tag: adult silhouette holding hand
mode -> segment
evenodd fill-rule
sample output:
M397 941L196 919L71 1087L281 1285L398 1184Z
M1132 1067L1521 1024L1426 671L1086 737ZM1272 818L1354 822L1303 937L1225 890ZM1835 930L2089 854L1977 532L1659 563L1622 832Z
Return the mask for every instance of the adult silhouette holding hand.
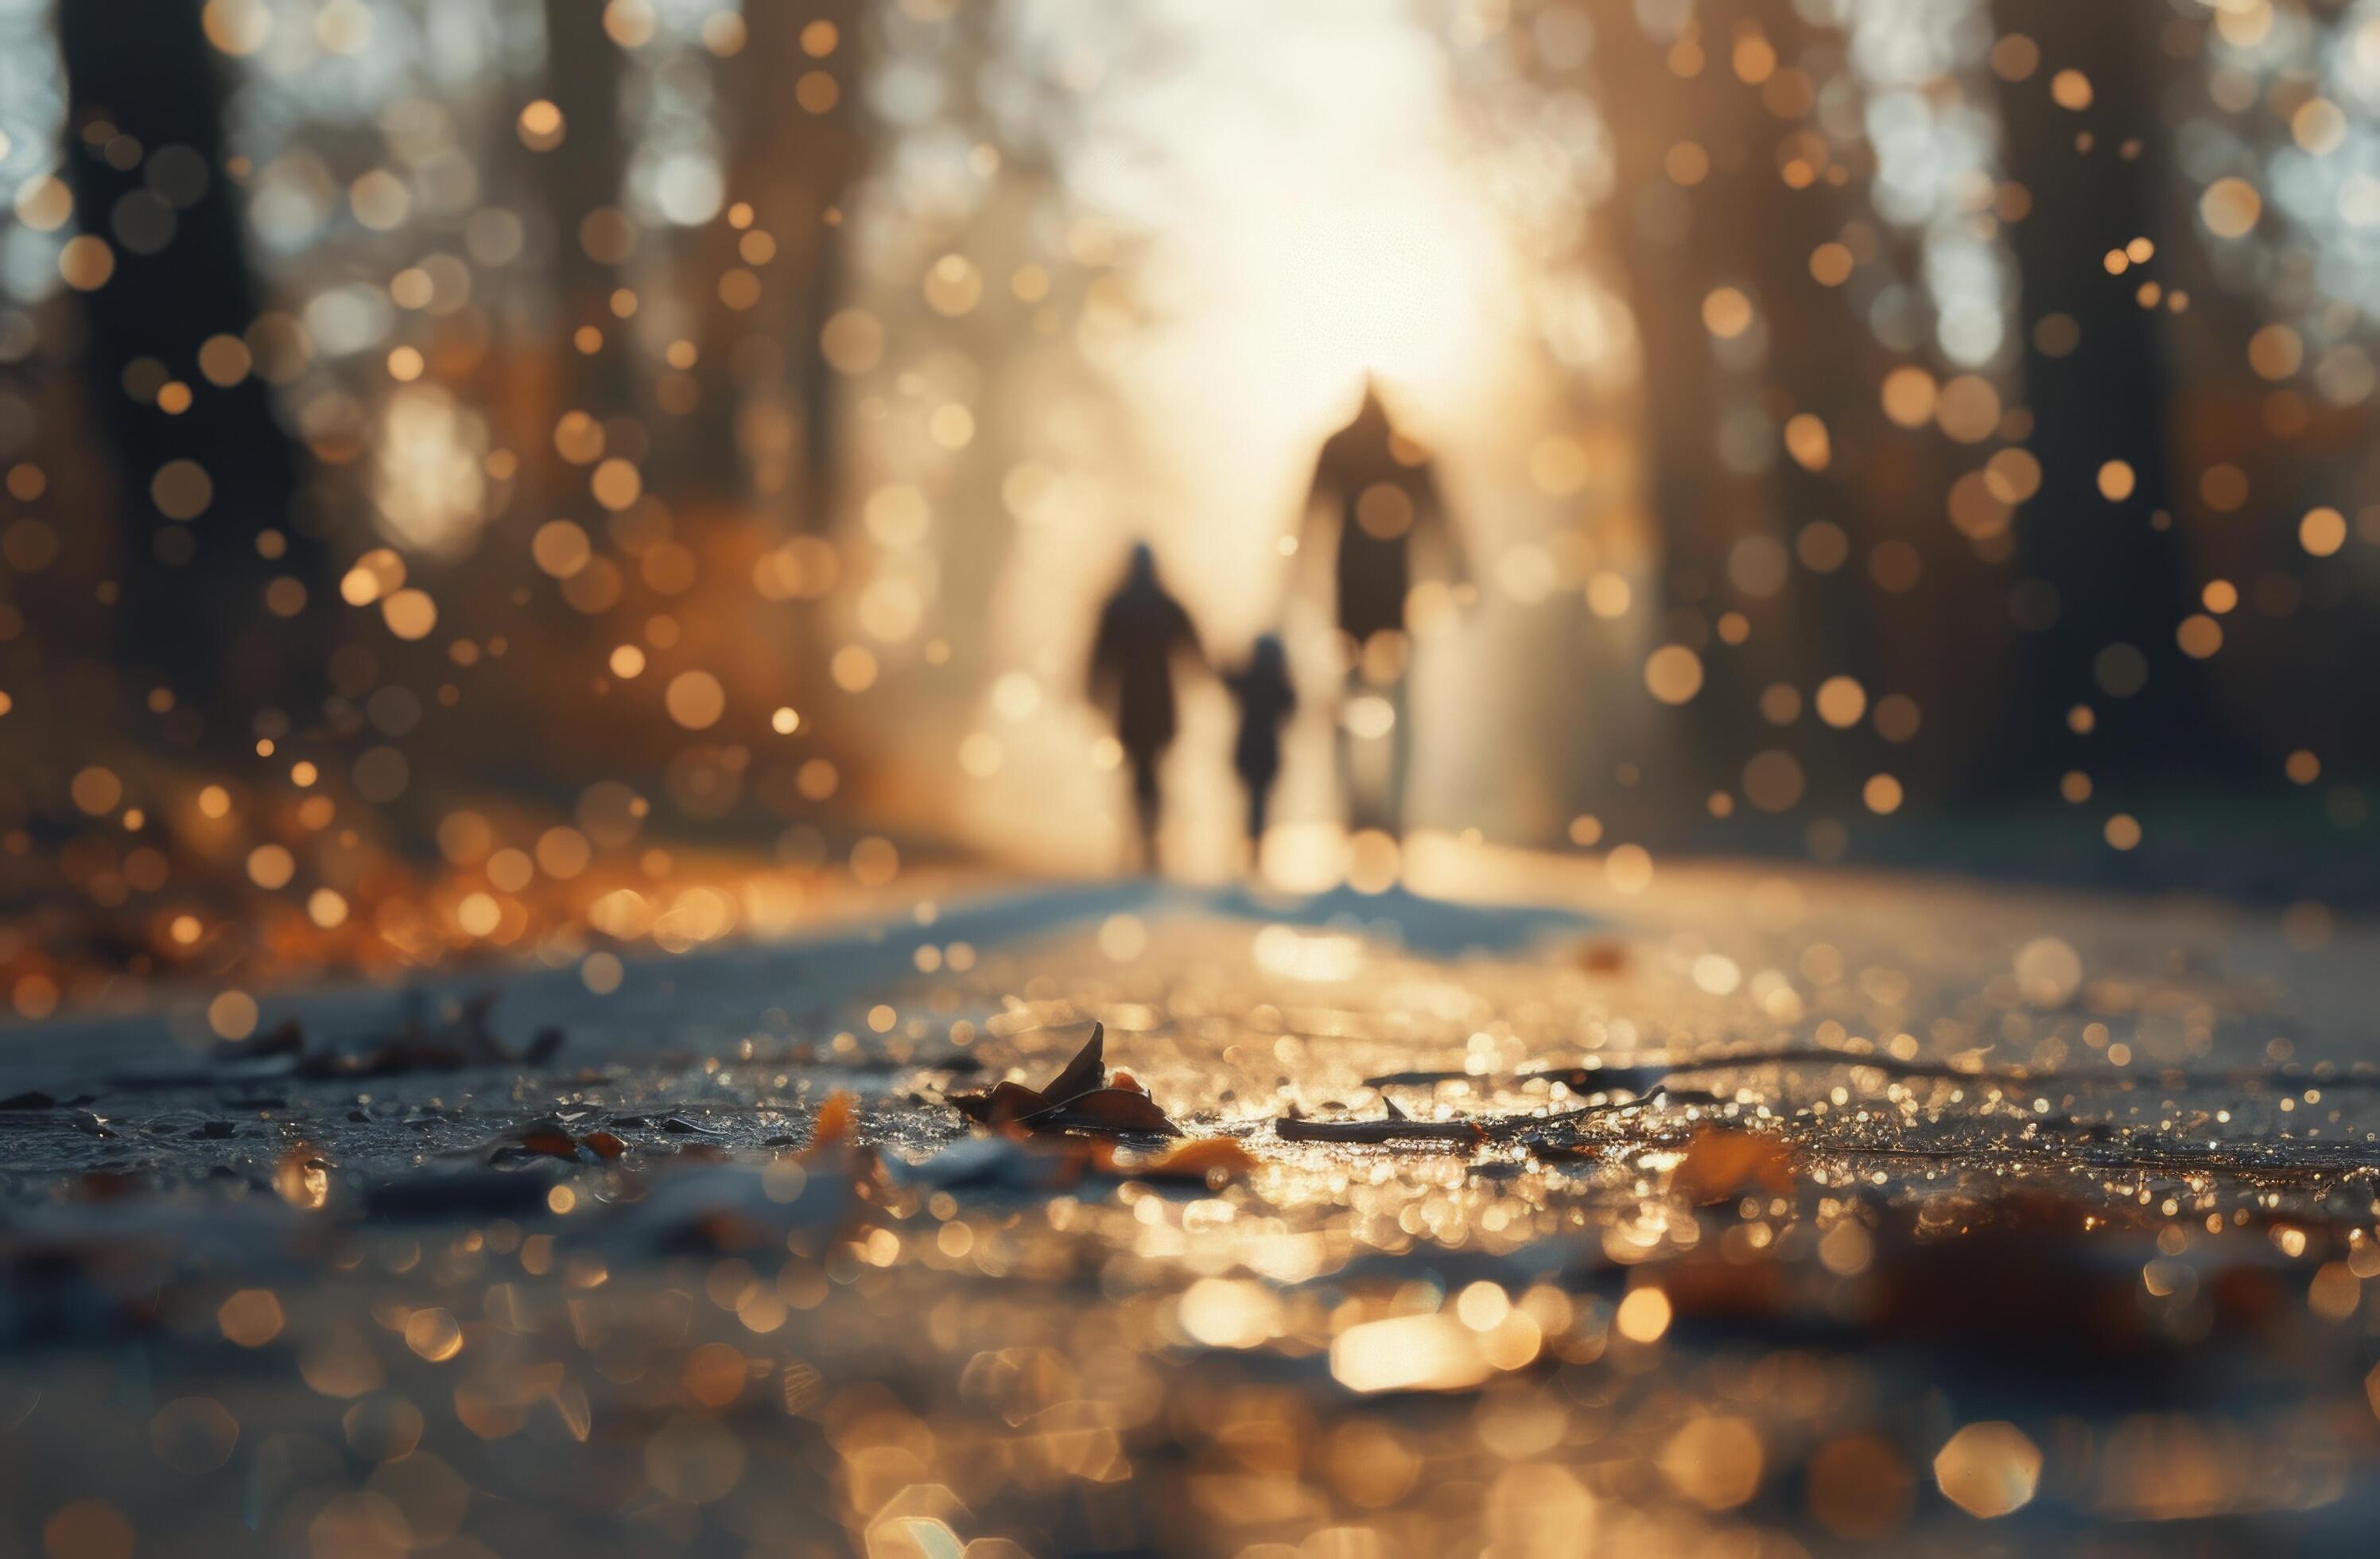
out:
M1160 811L1160 763L1177 733L1178 718L1174 679L1177 661L1204 665L1205 658L1188 615L1159 580L1153 551L1146 542L1135 544L1124 577L1102 608L1090 657L1089 685L1093 701L1110 713L1131 773L1142 870L1153 872L1158 864L1156 843Z
M1340 770L1348 798L1351 826L1401 830L1411 739L1405 693L1408 650L1407 616L1415 542L1427 542L1441 557L1451 585L1468 578L1467 559L1448 521L1433 467L1426 450L1398 432L1375 380L1367 378L1362 405L1354 419L1326 441L1318 455L1306 514L1325 516L1323 534L1310 539L1335 544L1336 617L1349 670L1340 725ZM1390 739L1385 777L1376 791L1356 783L1352 739L1360 735Z
M1254 641L1246 664L1222 678L1239 706L1240 721L1233 750L1233 766L1245 788L1247 805L1246 826L1251 866L1258 859L1271 794L1281 766L1281 728L1294 710L1296 700L1283 644L1277 634L1266 633Z

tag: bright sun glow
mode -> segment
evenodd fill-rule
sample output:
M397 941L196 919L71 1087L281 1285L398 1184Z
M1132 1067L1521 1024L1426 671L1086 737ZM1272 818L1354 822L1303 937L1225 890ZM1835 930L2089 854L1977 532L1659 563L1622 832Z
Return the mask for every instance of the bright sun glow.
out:
M1349 412L1366 371L1388 379L1418 432L1451 445L1467 423L1500 413L1500 393L1521 334L1510 302L1515 263L1500 224L1483 205L1450 113L1442 56L1395 4L1338 6L1285 18L1278 8L1245 5L1201 6L1184 19L1193 52L1161 89L1135 102L1129 116L1166 149L1160 176L1117 180L1114 205L1153 235L1144 286L1156 325L1121 375L1140 404L1153 455L1172 480L1170 528L1193 530L1200 545L1184 549L1184 597L1211 609L1227 637L1257 630L1276 608L1247 584L1288 526L1318 438Z
M1175 0L1167 18L1167 70L1109 101L1067 178L1083 208L1135 237L1135 326L1104 343L1096 365L1120 395L1129 450L1069 527L1025 526L1001 590L1013 609L1002 660L1063 692L1075 684L1080 623L1135 539L1148 539L1211 653L1228 664L1261 631L1283 632L1304 692L1279 798L1283 825L1333 816L1335 688L1325 567L1292 553L1320 442L1354 411L1366 374L1378 376L1402 428L1436 452L1440 481L1479 570L1555 521L1544 493L1512 482L1536 440L1577 416L1551 388L1543 276L1510 212L1497 206L1494 148L1463 112L1442 45L1400 0L1355 0L1289 9L1247 0ZM1047 828L1035 846L1085 866L1112 859L1119 782L1082 761L1101 723L1077 698L1043 699L1030 720L977 710L982 731L971 749L982 823L1015 848L1032 818ZM1239 792L1220 757L1229 744L1230 703L1211 682L1195 678L1184 689L1183 733L1167 783L1172 870L1233 871ZM1414 717L1439 734L1463 732L1475 714L1458 690L1482 676L1483 655L1536 654L1523 638L1494 649L1457 624L1415 658ZM1310 843L1308 865L1333 881L1343 841L1334 825L1310 838L1285 827L1280 866ZM1607 462L1598 477L1607 496L1627 490L1627 467Z

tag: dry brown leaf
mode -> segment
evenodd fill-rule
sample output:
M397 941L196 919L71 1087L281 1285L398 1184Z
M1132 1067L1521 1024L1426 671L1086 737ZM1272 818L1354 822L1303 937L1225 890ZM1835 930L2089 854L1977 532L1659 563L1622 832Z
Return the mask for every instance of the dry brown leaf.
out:
M1254 1170L1259 1162L1236 1140L1230 1138L1217 1137L1184 1141L1170 1150L1154 1155L1129 1153L1106 1143L1093 1147L1093 1161L1101 1173L1129 1178L1208 1186Z
M1727 1201L1755 1190L1771 1195L1791 1195L1796 1180L1792 1151L1774 1138L1752 1132L1707 1126L1696 1131L1672 1175L1672 1189L1695 1206Z
M1179 1128L1127 1073L1109 1082L1103 1057L1104 1026L1096 1022L1091 1037L1047 1088L1039 1090L1005 1080L989 1090L950 1097L949 1103L974 1121L997 1127L1016 1127L1030 1131L1078 1130L1178 1136Z

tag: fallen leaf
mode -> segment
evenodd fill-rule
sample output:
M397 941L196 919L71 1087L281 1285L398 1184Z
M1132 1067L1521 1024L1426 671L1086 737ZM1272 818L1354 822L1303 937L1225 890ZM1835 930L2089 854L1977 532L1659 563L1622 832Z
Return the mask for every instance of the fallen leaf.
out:
M1583 944L1578 951L1577 961L1580 968L1589 973L1603 975L1618 974L1626 968L1629 953L1624 945L1616 942L1595 941Z
M474 1156L490 1165L516 1164L523 1161L537 1158L553 1158L572 1162L582 1161L581 1145L561 1120L551 1115L533 1120L466 1149L455 1150L447 1156Z
M1166 1136L1180 1136L1179 1129L1148 1094L1125 1089L1110 1087L1096 1089L1021 1118L1019 1124L1035 1130L1082 1129L1096 1131L1152 1133Z
M982 1124L998 1127L1010 1124L1046 1106L1047 1102L1040 1092L1015 1082L1002 1080L987 1091L953 1096L949 1102L963 1114Z
M1104 1027L1095 1022L1092 1036L1047 1088L1038 1090L1006 1079L987 1090L951 1096L949 1103L974 1121L994 1127L1016 1126L1029 1131L1079 1130L1179 1136L1179 1129L1139 1085L1124 1074L1109 1083L1103 1056Z
M1092 1035L1052 1082L1041 1090L1045 1098L1052 1102L1062 1102L1102 1086L1105 1077L1103 1024L1095 1022Z
M1093 1150L1093 1163L1100 1173L1125 1178L1213 1186L1232 1177L1253 1171L1259 1162L1234 1139L1217 1137L1185 1141L1157 1154L1136 1153L1111 1144L1097 1144Z
M1791 1195L1795 1177L1792 1151L1775 1138L1749 1131L1706 1127L1696 1131L1671 1176L1672 1189L1696 1206L1728 1201L1755 1190L1771 1195Z

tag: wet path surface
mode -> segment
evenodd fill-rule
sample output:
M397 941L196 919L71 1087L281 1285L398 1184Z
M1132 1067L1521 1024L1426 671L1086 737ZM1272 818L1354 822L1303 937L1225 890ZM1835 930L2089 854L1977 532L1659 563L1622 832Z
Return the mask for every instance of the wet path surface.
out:
M577 967L266 1003L261 1042L209 1054L174 1011L17 1032L0 1063L1 1304L0 1553L308 1553L1251 1552L1260 1553L1976 1552L2359 1551L2380 1508L2380 1426L2370 1397L2380 1122L2366 931L2294 947L2273 915L1712 870L1621 898L1550 871L1494 884L1518 909L1393 895L1287 901L1132 884L990 894L803 941L627 957L617 989L598 996ZM1057 1078L1099 1022L1117 1114L987 1129L947 1101ZM1180 1137L1101 1130L1148 1109Z

